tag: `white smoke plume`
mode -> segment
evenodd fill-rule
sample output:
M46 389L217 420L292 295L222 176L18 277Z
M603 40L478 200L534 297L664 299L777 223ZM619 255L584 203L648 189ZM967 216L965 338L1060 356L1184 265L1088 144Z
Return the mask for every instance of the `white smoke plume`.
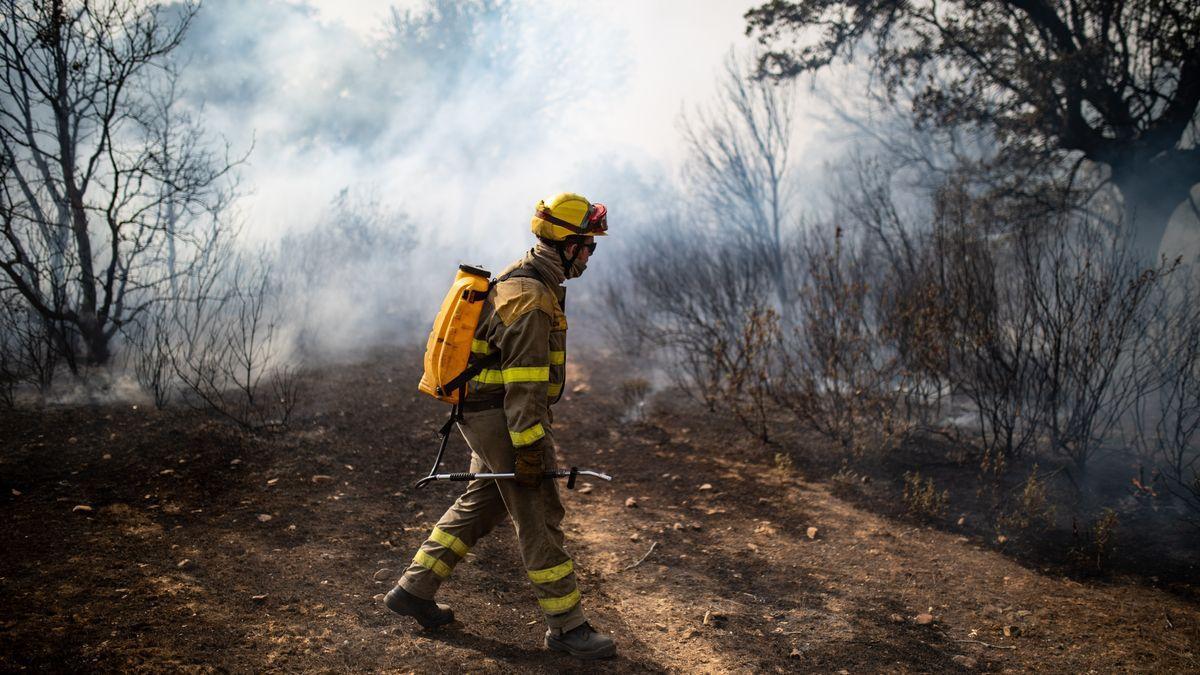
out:
M528 215L535 200L562 190L577 191L609 204L616 237L651 206L649 193L671 195L683 152L675 123L682 110L712 97L714 79L730 46L744 45L741 16L750 2L715 7L672 1L613 11L587 3L455 1L358 3L208 0L176 57L184 64L184 86L209 127L239 148L254 147L242 172L244 195L238 207L248 239L270 245L282 240L320 242L322 228L334 237L345 198L366 203L393 220L376 222L379 234L404 231L414 238L411 251L370 249L377 260L343 260L343 266L363 272L351 288L340 282L345 270L331 270L304 302L314 321L339 328L327 335L330 348L395 332L344 326L368 320L379 305L392 314L414 312L424 323L459 262L470 261L498 270L529 245ZM367 286L396 297L366 306L354 301Z

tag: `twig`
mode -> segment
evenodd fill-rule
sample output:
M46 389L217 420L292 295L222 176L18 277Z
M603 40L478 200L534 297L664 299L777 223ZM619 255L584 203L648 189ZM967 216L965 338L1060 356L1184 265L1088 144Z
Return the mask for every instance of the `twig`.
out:
M622 569L625 571L632 569L638 566L645 561L648 556L653 552L657 545L657 541L652 542L651 546L647 552L638 560L632 564Z
M1194 664L1198 662L1193 658L1191 654L1184 654L1170 649L1165 650L1170 654L1189 661Z
M963 643L972 643L981 645L992 648L1001 649L1015 650L1016 646L996 645L977 640L969 639L953 639L954 642Z
M1000 649L1015 650L1016 646L1000 645L996 645L973 639L958 639L950 638L946 633L939 633L945 638L957 643L971 643L980 645L991 648Z

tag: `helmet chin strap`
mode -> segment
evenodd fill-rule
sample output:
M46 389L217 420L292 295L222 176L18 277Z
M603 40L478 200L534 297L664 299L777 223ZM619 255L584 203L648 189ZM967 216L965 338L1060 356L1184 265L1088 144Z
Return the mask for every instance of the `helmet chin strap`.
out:
M566 256L564 251L566 244L564 243L556 248L563 266L564 276L569 279L573 265L577 258L581 247L577 245L574 254L568 259Z

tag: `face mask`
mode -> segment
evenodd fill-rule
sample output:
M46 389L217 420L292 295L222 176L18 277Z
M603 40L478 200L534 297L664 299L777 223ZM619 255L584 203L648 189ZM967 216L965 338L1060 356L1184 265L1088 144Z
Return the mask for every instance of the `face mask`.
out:
M586 269L587 263L578 257L576 257L570 268L566 273L566 278L576 278L582 275L583 271Z

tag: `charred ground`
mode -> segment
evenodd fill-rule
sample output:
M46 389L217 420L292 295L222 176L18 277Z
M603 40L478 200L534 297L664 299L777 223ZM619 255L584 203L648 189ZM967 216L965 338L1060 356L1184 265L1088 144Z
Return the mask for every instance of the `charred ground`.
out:
M458 488L443 484L418 493L410 487L431 459L431 436L446 410L414 393L415 354L390 350L355 363L317 367L305 374L306 398L295 424L285 433L247 434L198 414L121 405L6 413L0 424L0 459L7 544L0 553L0 669L95 670L557 671L577 665L541 649L541 623L507 526L477 546L442 592L461 622L431 633L386 613L378 603ZM618 638L619 659L583 667L598 671L917 671L1035 669L1054 671L1189 671L1200 667L1200 604L1196 602L1194 564L1166 555L1139 555L1138 526L1116 548L1103 578L1073 573L1072 557L1014 538L1001 545L984 517L990 500L956 498L936 528L905 513L893 463L843 470L823 458L819 441L797 432L765 447L671 391L646 404L653 413L643 422L624 422L613 364L597 359L571 370L571 398L557 408L555 428L565 463L607 469L617 480L566 494L568 535L591 620ZM928 447L905 455L957 495L972 494L946 448ZM465 447L456 438L448 464L465 464Z

